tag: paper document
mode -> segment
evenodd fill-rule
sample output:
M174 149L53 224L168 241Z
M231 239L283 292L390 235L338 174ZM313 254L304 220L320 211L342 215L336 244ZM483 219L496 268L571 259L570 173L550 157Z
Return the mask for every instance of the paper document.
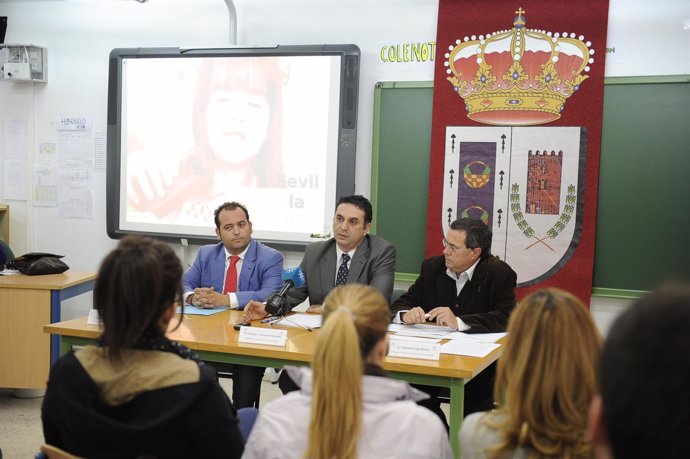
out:
M450 327L427 324L419 324L407 325L391 324L389 327L389 331L394 331L397 336L415 336L420 337L441 339L446 337L452 330Z
M460 355L474 357L484 357L500 346L499 344L474 342L462 340L451 340L441 346L440 352L443 354L447 354Z
M292 327L296 327L310 329L320 328L322 323L322 318L321 314L316 314L296 313L282 319L275 324L278 325Z
M469 334L462 332L454 332L449 334L444 338L455 340L464 340L473 342L484 343L494 343L503 337L507 335L507 333L491 333Z

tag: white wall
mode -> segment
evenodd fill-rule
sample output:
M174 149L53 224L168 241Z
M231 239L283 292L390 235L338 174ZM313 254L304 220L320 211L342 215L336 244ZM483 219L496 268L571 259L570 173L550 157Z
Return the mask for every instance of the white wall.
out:
M228 12L223 0L151 0L144 4L123 0L44 0L0 1L0 15L9 17L6 43L32 43L48 47L48 84L0 81L0 119L25 118L28 124L27 145L29 186L35 150L41 142L57 142L54 120L58 115L73 114L87 115L93 119L95 132L106 131L106 107L108 54L112 48L164 46L195 47L223 47L229 44ZM433 63L382 63L379 56L382 46L400 43L434 42L438 4L436 0L237 0L238 27L237 42L241 45L336 43L358 43L362 52L358 124L356 191L368 195L370 191L370 174L374 86L377 81L428 80L433 79ZM17 254L32 251L50 251L66 255L65 260L73 269L95 271L101 259L116 243L105 234L105 173L96 172L93 193L93 220L58 219L57 209L34 207L30 194L27 201L6 201L11 207L11 245ZM690 18L687 0L662 0L653 3L664 21L674 21L671 44L687 57L690 33L683 32L683 20ZM611 16L622 20L609 30L625 30L623 25L637 22L622 0L611 0ZM658 74L658 64L635 62L637 74ZM88 305L89 298L80 300L62 316L80 315ZM287 253L286 266L297 265L301 254ZM180 255L189 263L195 249L180 249ZM0 131L0 158L4 158L4 132ZM689 59L678 68L689 74ZM620 53L625 47L625 37L616 45ZM616 68L619 73L621 66L618 58ZM610 310L609 302L603 309Z

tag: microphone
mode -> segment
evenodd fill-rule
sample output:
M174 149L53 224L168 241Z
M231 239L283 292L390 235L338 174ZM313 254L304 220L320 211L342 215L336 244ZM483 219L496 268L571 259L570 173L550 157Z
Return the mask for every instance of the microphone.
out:
M265 306L266 311L272 315L281 316L286 315L289 311L285 296L288 290L293 287L299 288L305 284L305 277L303 272L300 267L292 267L284 270L282 276L284 284L280 291L271 295L268 299Z

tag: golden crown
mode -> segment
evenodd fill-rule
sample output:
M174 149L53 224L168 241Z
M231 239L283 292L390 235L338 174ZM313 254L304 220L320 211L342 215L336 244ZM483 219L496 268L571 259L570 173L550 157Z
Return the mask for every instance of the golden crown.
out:
M525 28L525 10L518 8L512 29L457 40L445 55L448 78L460 97L464 99L468 117L477 122L495 125L530 125L547 123L559 119L567 98L577 91L588 76L581 73L590 71L589 65L593 63L591 43L575 33L554 33Z

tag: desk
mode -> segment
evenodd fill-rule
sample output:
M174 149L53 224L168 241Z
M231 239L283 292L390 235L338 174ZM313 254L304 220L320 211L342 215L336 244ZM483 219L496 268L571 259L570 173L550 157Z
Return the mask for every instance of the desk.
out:
M0 387L27 389L45 389L51 362L59 356L59 337L50 338L42 332L42 326L49 322L58 322L60 318L62 301L92 290L94 286L95 274L69 270L61 274L30 276L20 274L0 277Z
M202 360L277 368L287 365L305 365L311 362L318 330L312 332L299 328L289 327L286 347L268 346L242 343L238 343L239 332L232 328L242 315L240 311L226 311L209 316L186 316L178 329L171 332L167 336L195 350ZM499 358L503 348L498 348L486 357L478 358L442 354L440 361L430 361L414 359L388 357L384 363L384 367L392 377L415 383L446 387L450 388L450 439L453 450L458 458L457 434L459 430L463 411L464 381L471 379ZM67 353L73 345L86 345L100 335L100 327L86 324L86 318L80 318L43 326L44 332L61 336L61 353ZM267 327L255 320L252 327Z

